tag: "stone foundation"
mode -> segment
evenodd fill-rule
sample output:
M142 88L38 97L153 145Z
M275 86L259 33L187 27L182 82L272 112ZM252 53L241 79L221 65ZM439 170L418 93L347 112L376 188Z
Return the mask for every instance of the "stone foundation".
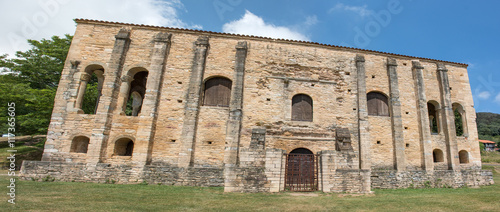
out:
M448 170L422 171L413 171L397 172L393 170L386 171L371 171L371 187L374 188L388 189L407 188L443 187L459 188L460 187L477 187L485 185L490 185L494 184L492 171L486 170L462 170L458 171Z
M181 186L201 186L205 187L216 186L223 186L224 179L223 178L223 168L200 168L196 167L182 168L171 166L168 164L157 164L144 166L143 168L138 168L128 165L115 165L104 163L99 163L95 165L80 163L54 162L42 161L24 161L21 170L21 178L25 180L42 180L45 178L52 178L58 181L93 182L102 183L107 183L130 184L146 182L150 184L176 185Z
M261 166L257 166L226 168L226 172L235 174L230 178L224 179L223 175L224 169L216 167L193 167L183 168L161 163L147 165L142 168L137 168L133 166L124 164L120 165L114 165L106 163L92 164L48 161L24 161L21 170L21 178L25 180L36 180L53 179L57 181L91 182L104 183L132 184L145 182L152 184L187 186L218 187L225 186L225 191L236 192L278 192L284 190L284 179L286 158L281 150L275 149L269 149ZM451 188L468 187L476 187L493 184L493 173L488 170L462 170L458 171L448 170L422 171L410 171L398 172L394 170L377 170L335 169L331 159L337 157L333 154L322 154L321 158L318 177L319 177L319 191L328 192L370 193L372 189L387 189L441 187Z

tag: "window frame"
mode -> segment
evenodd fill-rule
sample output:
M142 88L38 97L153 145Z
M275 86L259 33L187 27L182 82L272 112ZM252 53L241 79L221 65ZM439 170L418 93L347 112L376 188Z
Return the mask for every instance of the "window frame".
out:
M369 116L375 116L390 117L390 113L389 98L383 93L375 91L374 91L367 93L367 112Z
M232 80L221 76L213 77L208 79L204 82L203 93L203 98L202 105L204 106L225 107L229 107L231 99L232 87Z
M297 94L292 97L291 106L291 119L292 121L296 121L313 122L314 118L314 107L313 100L309 95L305 94Z

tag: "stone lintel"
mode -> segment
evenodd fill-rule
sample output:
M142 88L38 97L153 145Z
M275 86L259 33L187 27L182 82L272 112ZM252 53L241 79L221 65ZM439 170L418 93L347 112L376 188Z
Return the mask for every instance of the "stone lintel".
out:
M237 45L236 44L236 49L246 49L244 50L248 49L247 44L247 42L245 41L239 41Z
M77 69L79 65L81 62L82 61L76 60L70 60L72 70L73 69Z
M197 40L196 42L195 40L195 45L198 46L203 46L208 47L209 45L209 38L206 36L199 36Z
M356 62L365 62L365 58L364 55L361 55L357 54L355 58Z
M397 62L395 58L387 58L387 66L397 66Z
M156 34L153 40L155 42L159 42L170 43L172 35L171 33L159 32L161 33Z
M437 71L447 72L448 70L444 64L442 63L437 63Z
M130 39L130 30L124 28L120 29L120 30L116 36L115 34L115 38L117 39L121 39L128 40Z
M412 68L417 69L424 69L424 68L419 61L412 61Z

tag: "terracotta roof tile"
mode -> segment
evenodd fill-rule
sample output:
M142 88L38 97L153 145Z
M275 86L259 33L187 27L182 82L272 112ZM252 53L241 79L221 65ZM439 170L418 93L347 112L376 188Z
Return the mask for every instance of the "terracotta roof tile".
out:
M231 33L216 32L200 30L170 27L154 26L150 25L138 24L124 23L108 21L97 20L87 19L73 19L77 23L86 23L103 24L122 25L144 27L151 28L166 29L182 31L193 32L200 32L212 34L225 35L229 35L234 36L256 38L266 40L281 41L285 41L295 43L300 43L311 44L321 46L335 47L336 48L347 49L364 52L377 53L395 56L399 56L417 59L430 60L430 61L450 63L466 67L468 66L468 64L441 60L421 57L411 56L399 54L385 52L372 50L363 49L352 47L348 47L329 44L323 44L316 42L283 39L279 38L272 38L259 36L235 34Z
M491 143L495 144L497 142L486 140L479 140L479 142L484 143Z

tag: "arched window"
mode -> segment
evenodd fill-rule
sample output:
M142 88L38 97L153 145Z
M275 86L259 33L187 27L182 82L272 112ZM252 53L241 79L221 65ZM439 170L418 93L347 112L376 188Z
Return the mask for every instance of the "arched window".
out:
M102 94L102 91L104 79L104 70L102 66L98 65L89 65L81 75L80 80L80 88L76 103L76 108L80 108L85 114L95 114L98 107L99 100Z
M307 95L303 94L296 94L292 99L292 120L295 121L307 121L312 122L313 120L313 103L312 98Z
M139 70L139 72L135 73L133 79L130 83L130 90L128 96L128 100L126 105L125 114L128 116L138 116L142 107L143 100L145 95L148 73L149 72L144 69L140 68L135 68ZM133 71L135 70L130 70Z
M367 94L367 99L368 115L377 116L389 116L388 99L384 94L377 92L371 92Z
M220 77L216 77L210 79L205 82L204 92L204 96L203 105L210 106L215 106L228 107L230 102L231 95L232 81L226 78Z
M457 103L453 103L452 106L454 113L455 124L456 136L465 136L467 132L467 126L465 116L465 112L462 106L463 105L461 105Z
M87 153L88 149L89 141L90 140L88 137L84 136L78 136L74 138L73 138L71 146L70 152L81 153Z
M438 134L439 132L439 116L437 108L438 107L438 103L434 101L429 101L427 104L429 120L429 126L432 134Z
M308 149L304 148L297 148L293 150L289 153L292 154L313 154L313 152Z
M469 163L469 155L467 151L463 150L462 150L460 151L459 152L459 161L462 165L463 164Z
M444 157L443 152L439 149L434 149L433 152L433 160L435 163L440 162L444 162Z
M132 92L127 103L126 112L125 110L126 115L131 116L138 116L139 113L142 107L142 105L143 97L137 91L133 91L135 92Z
M114 154L118 156L132 156L134 146L134 142L130 139L128 138L121 138L116 141L115 144Z

